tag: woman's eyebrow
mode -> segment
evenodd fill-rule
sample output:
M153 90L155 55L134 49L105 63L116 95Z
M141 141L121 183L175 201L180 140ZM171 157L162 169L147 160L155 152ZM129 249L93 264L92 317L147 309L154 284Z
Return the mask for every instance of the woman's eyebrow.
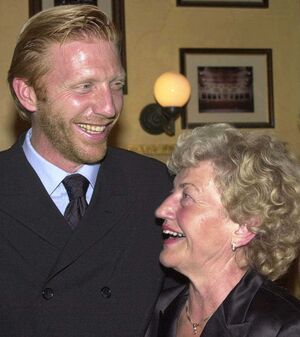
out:
M197 190L197 192L200 192L201 190L199 187L192 183L186 182L179 184L179 186L182 190L185 186L186 187L190 186Z

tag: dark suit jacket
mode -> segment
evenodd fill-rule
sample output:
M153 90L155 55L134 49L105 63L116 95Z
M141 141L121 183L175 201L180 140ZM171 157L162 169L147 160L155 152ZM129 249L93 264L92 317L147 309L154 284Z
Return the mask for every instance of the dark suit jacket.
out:
M267 280L253 271L249 271L227 297L209 320L206 325L200 337L300 337L300 301L288 294L285 290L274 283ZM149 328L145 337L176 337L176 327L177 319L182 309L186 302L188 294L188 288L182 286L164 291L161 295L158 302Z
M155 218L154 211L169 192L171 188L171 182L164 165L158 161L119 149L109 148L108 153L101 166L92 199L85 215L73 234L26 159L22 150L21 140L10 149L0 154L0 337L134 337L143 336L163 282L163 274L158 261L158 256L161 249L161 230Z

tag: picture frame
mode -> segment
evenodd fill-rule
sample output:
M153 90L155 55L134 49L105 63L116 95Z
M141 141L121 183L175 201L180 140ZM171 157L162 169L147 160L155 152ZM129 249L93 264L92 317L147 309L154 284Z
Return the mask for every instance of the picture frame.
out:
M177 0L177 6L192 7L231 7L260 8L268 8L268 4L269 0Z
M190 100L184 108L182 116L182 128L191 128L209 123L228 123L240 128L274 128L273 78L272 69L272 49L230 49L182 48L179 50L180 64L180 72L187 77L191 85L192 89Z
M102 10L111 17L116 27L120 33L121 37L120 49L121 61L125 71L127 73L126 43L125 28L125 15L124 0L68 0L57 1L55 0L29 0L29 17L30 17L42 10L52 7L56 6L55 2L59 4L96 4ZM128 94L128 81L126 76L125 86L123 90L124 94Z

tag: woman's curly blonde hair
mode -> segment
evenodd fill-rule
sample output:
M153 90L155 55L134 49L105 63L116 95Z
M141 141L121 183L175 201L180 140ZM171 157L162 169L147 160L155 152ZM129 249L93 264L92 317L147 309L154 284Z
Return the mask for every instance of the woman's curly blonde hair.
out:
M215 172L215 182L219 189L223 205L232 220L241 225L247 225L249 230L256 234L253 240L243 248L248 266L256 270L270 279L275 280L286 272L292 261L297 257L300 244L300 166L296 159L287 149L285 144L273 137L253 132L243 132L227 124L211 124L185 132L179 137L175 148L168 163L169 170L174 174L178 174L182 169L197 166L200 161L209 160L213 163ZM249 226L250 219L258 219L254 225Z

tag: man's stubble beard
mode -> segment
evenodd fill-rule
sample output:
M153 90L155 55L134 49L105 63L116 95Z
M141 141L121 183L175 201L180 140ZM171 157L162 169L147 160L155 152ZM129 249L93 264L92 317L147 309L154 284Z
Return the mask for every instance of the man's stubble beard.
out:
M43 102L38 107L39 111L37 117L37 123L42 132L45 134L48 140L57 151L67 160L80 165L83 164L93 164L98 162L103 159L107 151L107 140L104 141L98 144L85 144L80 141L81 147L78 141L76 141L76 135L70 131L70 127L65 122L63 118L58 114L54 114L48 104ZM70 126L73 121L69 121Z

